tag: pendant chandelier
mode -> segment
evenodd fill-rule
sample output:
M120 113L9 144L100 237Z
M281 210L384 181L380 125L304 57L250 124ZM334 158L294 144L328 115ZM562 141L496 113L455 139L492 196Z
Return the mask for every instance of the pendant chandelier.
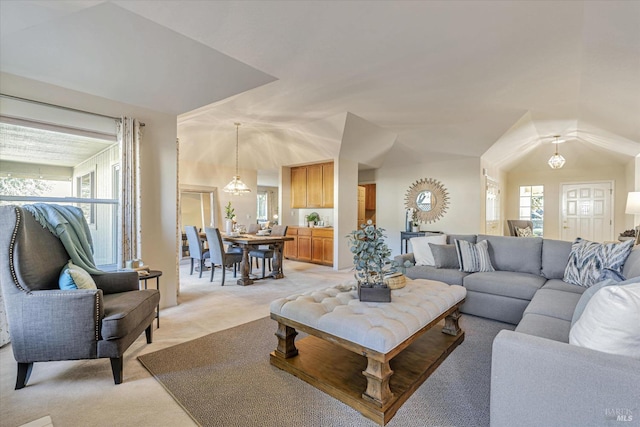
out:
M239 138L238 136L240 123L235 122L236 128L236 172L233 178L223 189L224 192L232 193L234 195L240 195L251 192L250 188L240 180L238 162L238 151Z
M558 144L559 144L565 141L563 140L559 140L560 135L555 135L555 141L553 142L555 145L555 153L548 161L549 166L553 169L559 169L563 167L565 163L565 158L558 153Z

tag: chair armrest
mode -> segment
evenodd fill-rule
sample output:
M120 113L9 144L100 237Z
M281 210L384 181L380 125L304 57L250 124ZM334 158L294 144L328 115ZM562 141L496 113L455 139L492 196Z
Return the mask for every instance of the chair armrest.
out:
M14 354L17 362L30 362L56 360L69 360L96 357L97 342L100 338L101 321L104 316L103 294L100 289L80 290L48 290L34 291L12 299L12 312L10 329Z
M408 253L406 254L398 255L394 257L395 261L402 266L404 265L405 261L409 261L414 265L415 265L415 261L414 254L412 253Z
M492 427L513 426L516 419L518 426L608 425L615 422L618 414L633 412L633 421L637 421L637 411L640 400L640 360L593 350L518 332L503 330L494 338L492 358L490 418Z
M111 272L100 275L92 275L92 277L96 283L97 287L102 290L103 290L104 294L110 294L130 291L135 290L139 290L139 274L135 271L122 271L118 272Z

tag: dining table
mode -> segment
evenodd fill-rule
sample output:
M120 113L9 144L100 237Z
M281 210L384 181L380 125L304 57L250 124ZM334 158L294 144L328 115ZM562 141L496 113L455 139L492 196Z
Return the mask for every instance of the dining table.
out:
M283 260L283 251L285 242L295 240L290 236L275 236L251 234L247 234L231 235L221 232L221 236L224 242L238 245L242 248L241 277L237 280L237 284L244 286L253 284L255 280L270 278L276 279L280 279L284 277L282 266ZM251 274L251 266L249 254L251 250L256 249L262 245L268 245L273 248L274 254L271 273L262 278ZM200 233L202 235L206 237L205 233Z

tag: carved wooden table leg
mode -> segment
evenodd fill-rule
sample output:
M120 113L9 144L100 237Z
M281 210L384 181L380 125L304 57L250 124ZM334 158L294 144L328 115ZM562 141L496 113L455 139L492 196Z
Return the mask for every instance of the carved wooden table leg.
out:
M294 328L290 327L279 322L277 331L275 334L278 339L277 349L276 347L275 353L278 357L285 358L289 358L297 355L298 351L295 345L295 338L297 334L298 334Z
M363 371L363 375L367 378L367 388L365 392L362 396L364 399L374 403L380 407L384 406L393 396L389 386L389 381L393 371L391 370L389 362L382 362L368 357L368 365L366 371Z
M278 242L273 245L274 247L273 267L271 277L275 279L279 279L284 278L283 270L282 268L283 250L284 242Z
M250 277L250 260L249 253L252 248L248 245L242 245L243 255L241 265L241 278L237 279L237 284L244 286L253 284L253 280Z
M459 334L461 330L458 324L458 321L461 316L458 308L449 315L445 317L445 325L442 330L443 333L455 336Z

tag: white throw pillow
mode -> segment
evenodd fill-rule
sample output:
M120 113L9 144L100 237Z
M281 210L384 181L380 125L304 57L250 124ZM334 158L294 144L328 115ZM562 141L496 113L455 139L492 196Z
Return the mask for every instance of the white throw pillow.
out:
M608 353L628 356L640 360L640 283L621 286L612 286L604 287L596 292L586 306L583 313L570 330L569 343Z
M410 240L413 250L414 257L416 265L429 266L435 266L435 262L433 254L429 245L429 243L438 244L446 244L447 235L443 234L439 235L411 238Z

